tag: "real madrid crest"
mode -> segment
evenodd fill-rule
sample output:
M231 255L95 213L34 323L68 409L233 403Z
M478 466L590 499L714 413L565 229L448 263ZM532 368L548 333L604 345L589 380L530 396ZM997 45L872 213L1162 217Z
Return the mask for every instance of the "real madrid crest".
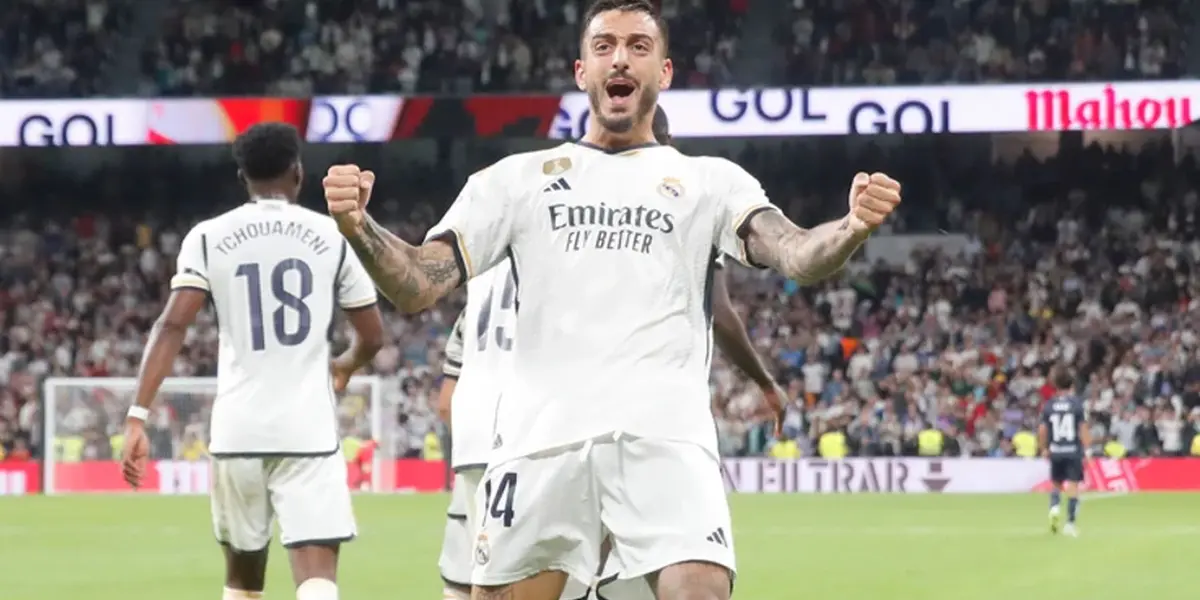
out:
M671 177L666 177L660 184L657 189L658 193L664 197L671 199L681 198L685 194L685 189L679 179Z
M543 175L554 176L559 175L571 169L572 165L570 158L566 157L559 157L544 162L542 167Z
M487 537L485 533L480 533L477 539L474 550L475 562L479 565L486 565L490 559L490 548Z

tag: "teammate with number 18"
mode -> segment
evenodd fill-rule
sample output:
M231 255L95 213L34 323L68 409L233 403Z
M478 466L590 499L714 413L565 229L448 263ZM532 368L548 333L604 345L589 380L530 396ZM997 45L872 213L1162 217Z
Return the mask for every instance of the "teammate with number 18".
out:
M374 286L354 253L350 252L333 219L296 205L302 179L299 134L292 125L265 122L252 127L236 139L232 150L251 201L193 227L182 242L166 308L151 333L138 377L135 405L128 412L123 460L124 478L136 488L145 475L148 444L143 424L164 378L170 374L189 327L202 307L211 302L217 317L219 336L217 389L211 415L209 452L213 456L211 502L214 532L227 560L223 600L261 599L273 519L278 519L281 541L288 550L298 600L338 600L336 576L339 545L357 535L344 459L340 453L335 393L343 390L352 374L371 360L383 343L383 329ZM330 338L339 307L357 332L350 349L331 361Z
M712 351L710 289L715 255L726 254L750 266L772 268L806 285L833 275L900 204L900 184L884 174L858 173L850 184L847 217L809 229L798 227L771 204L759 182L736 164L720 158L688 156L653 141L652 119L660 90L669 88L673 72L665 25L647 0L596 0L585 15L575 79L592 106L585 138L546 150L512 155L470 177L458 198L421 245L412 246L382 228L365 214L370 182L356 165L332 166L324 182L328 208L381 292L403 311L420 312L464 282L510 259L516 283L516 344L497 419L487 470L475 503L481 522L474 546L474 599L559 600L568 577L589 582L599 567L601 541L609 535L625 579L645 579L659 600L724 600L730 597L735 567L732 530L710 405L709 368Z
M1050 460L1050 477L1053 488L1051 492L1049 517L1051 532L1056 534L1061 527L1064 534L1074 537L1078 535L1076 524L1079 502L1079 487L1084 478L1084 460L1090 451L1091 439L1083 404L1074 393L1074 381L1069 371L1062 369L1056 372L1053 382L1059 393L1045 405L1039 427L1039 440L1044 456ZM1066 525L1061 524L1061 497L1064 491L1068 496Z

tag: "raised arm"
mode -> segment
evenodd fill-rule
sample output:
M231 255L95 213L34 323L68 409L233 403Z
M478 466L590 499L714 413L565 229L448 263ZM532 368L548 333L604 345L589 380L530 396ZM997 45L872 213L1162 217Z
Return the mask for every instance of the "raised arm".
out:
M497 180L494 173L506 170L496 166L477 173L470 178L445 216L428 234L423 244L412 245L389 232L365 213L375 182L375 175L354 165L334 165L323 181L328 208L354 252L380 292L402 311L413 313L427 308L472 276L476 269L485 270L503 258L511 243L510 237L512 213L505 190L512 187L511 182Z
M433 239L416 246L409 244L387 230L364 212L358 226L342 233L381 293L403 312L414 313L426 309L463 282L467 274L454 251L453 240Z
M840 270L854 253L894 210L900 202L900 184L883 173L871 174L860 173L854 178L849 197L850 211L845 218L809 229L799 227L776 210L764 210L750 216L736 233L744 240L747 260L756 265L770 268L802 284L810 284L823 280Z

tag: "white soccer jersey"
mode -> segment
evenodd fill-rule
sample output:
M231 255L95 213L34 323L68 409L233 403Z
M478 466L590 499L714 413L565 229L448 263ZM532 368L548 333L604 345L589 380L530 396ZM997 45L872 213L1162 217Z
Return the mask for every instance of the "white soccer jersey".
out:
M517 339L521 340L512 357L512 373L499 407L492 462L522 456L617 432L645 437L696 442L717 453L707 382L711 351L710 298L714 253L725 253L747 263L740 229L757 211L774 210L757 180L729 160L686 156L669 147L651 146L613 154L584 144L568 143L549 150L514 155L472 176L447 214L427 238L453 238L469 277L486 271L510 256L517 289Z
M198 224L183 239L171 288L196 288L209 292L217 317L219 333L217 392L212 411L210 452L215 455L318 455L338 451L339 442L329 363L331 356L330 340L335 310L367 308L377 301L372 281L329 217L280 200L259 199Z
M467 304L447 345L447 360L444 370L447 375L459 377L452 400L452 466L457 470L486 467L492 447L497 403L511 369L511 358L515 344L516 313L515 309L516 287L509 260L504 261L467 283Z

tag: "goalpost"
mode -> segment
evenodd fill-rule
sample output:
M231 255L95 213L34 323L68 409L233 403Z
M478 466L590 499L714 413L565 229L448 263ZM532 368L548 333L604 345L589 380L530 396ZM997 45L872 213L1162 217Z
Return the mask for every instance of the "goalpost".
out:
M130 491L120 476L119 451L126 412L132 403L136 382L134 378L48 378L43 385L43 491L47 494ZM209 462L206 452L209 418L217 380L212 377L166 378L146 424L150 445L150 467L144 491L163 494L207 493L209 485ZM375 440L377 446L371 471L370 491L377 492L393 489L394 472L388 468L395 445L396 428L384 426L386 410L381 378L374 376L355 376L338 400L339 439Z

